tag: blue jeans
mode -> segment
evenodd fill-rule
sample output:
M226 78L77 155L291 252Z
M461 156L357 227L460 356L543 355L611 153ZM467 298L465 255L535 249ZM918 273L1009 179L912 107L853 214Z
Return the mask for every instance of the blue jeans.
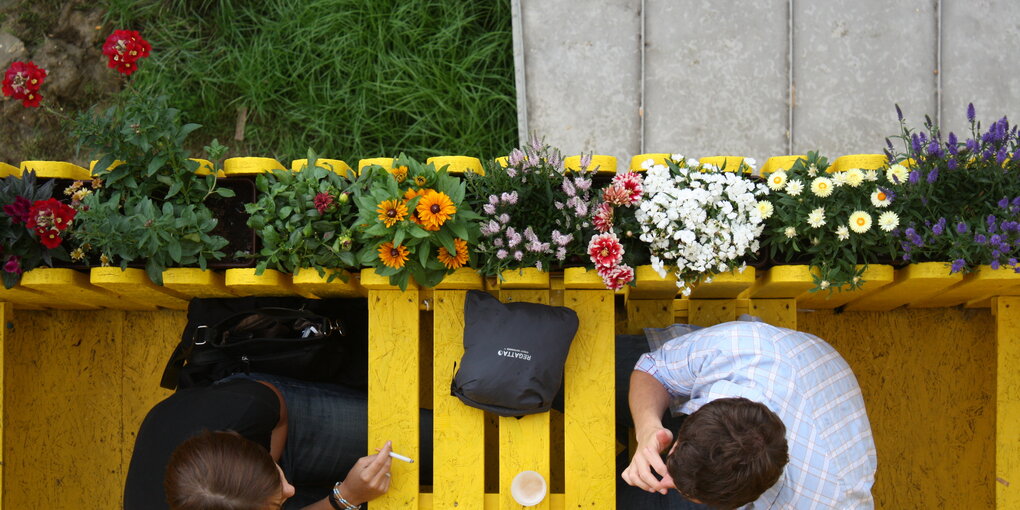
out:
M296 494L285 503L284 509L300 508L326 497L335 483L343 479L359 458L368 454L367 435L367 394L337 385L302 381L268 374L236 374L230 378L245 377L270 383L278 389L286 402L288 415L288 431L284 450L279 463L289 482L296 488ZM422 409L420 430L421 452L421 484L432 484L432 412Z

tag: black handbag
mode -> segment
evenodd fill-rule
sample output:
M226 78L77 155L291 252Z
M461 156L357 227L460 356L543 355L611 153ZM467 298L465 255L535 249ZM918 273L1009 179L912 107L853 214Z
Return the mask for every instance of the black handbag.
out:
M328 382L363 389L367 386L367 301L363 299L338 299L316 300L297 298L225 298L193 299L189 305L188 320L180 342L167 362L160 385L169 389L203 386L233 374L258 372L317 382Z

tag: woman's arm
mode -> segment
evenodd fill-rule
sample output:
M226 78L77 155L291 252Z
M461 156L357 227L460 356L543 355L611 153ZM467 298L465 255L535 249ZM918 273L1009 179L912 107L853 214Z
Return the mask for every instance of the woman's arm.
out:
M278 422L274 427L271 433L270 448L270 453L274 461L278 463L282 455L286 441L287 435L287 406L281 392L273 385L264 381L256 381L269 388L276 394L279 401L280 415Z
M391 461L389 454L392 450L389 440L378 453L360 458L341 483L339 489L344 499L353 505L358 505L377 498L388 491L391 479L390 471ZM306 507L302 510L334 510L327 497L313 504Z

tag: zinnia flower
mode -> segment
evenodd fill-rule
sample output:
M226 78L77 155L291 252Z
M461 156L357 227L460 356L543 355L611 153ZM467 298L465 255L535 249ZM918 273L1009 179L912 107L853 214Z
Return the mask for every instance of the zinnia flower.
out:
M598 274L602 279L607 288L613 290L618 290L629 283L634 280L634 271L630 266L621 264L612 267L598 268Z
M886 207L891 203L891 201L888 196L883 190L879 189L872 193L870 197L871 202L874 206L879 208Z
M588 252L596 268L603 267L610 267L615 266L622 261L624 250L615 233L603 233L592 237L588 246Z
M457 210L449 196L442 192L437 192L433 190L429 190L419 201L416 209L418 217L426 228L433 227L437 228L444 224Z
M813 180L811 184L811 192L817 196L824 198L830 196L833 190L833 184L832 180L826 177L818 177Z
M785 171L776 171L771 174L768 179L768 187L774 191L779 191L783 189L786 185L787 179L787 175Z
M899 217L895 212L891 211L887 211L879 216L878 223L881 229L887 232L890 232L896 228L899 224Z
M465 265L468 260L468 254L467 243L464 239L454 238L455 250L455 254L451 255L444 246L440 246L438 250L438 260L442 263L449 269L456 269Z
M385 242L378 248L378 252L383 264L389 267L398 269L404 267L404 265L408 259L409 255L408 249L404 245L394 247L392 242Z
M36 66L32 61L26 62L14 61L5 72L2 84L2 92L4 96L22 101L24 107L38 107L43 96L38 92L47 74L46 70Z
M121 30L116 30L108 37L103 46L103 54L109 58L108 67L117 69L117 71L125 75L131 75L137 68L137 61L141 58L150 56L151 44L144 40L137 31Z
M870 215L863 211L855 211L850 215L849 224L850 229L859 234L866 233L872 227L872 219Z
M604 201L610 204L618 206L622 206L630 204L632 195L631 191L621 185L613 184L603 190L602 197Z
M380 203L377 208L378 215L378 219L383 222L387 228L391 227L398 222L402 220L407 216L408 212L406 205L398 200L387 200Z
M315 195L313 202L315 207L320 214L324 214L328 211L333 209L334 205L334 198L330 193L320 192Z
M813 210L808 216L807 221L810 226L814 228L818 228L826 224L825 217L824 207L820 207Z

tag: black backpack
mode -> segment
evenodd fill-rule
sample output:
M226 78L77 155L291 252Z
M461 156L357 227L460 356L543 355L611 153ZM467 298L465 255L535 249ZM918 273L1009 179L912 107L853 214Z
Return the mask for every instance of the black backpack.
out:
M311 299L288 297L248 297L244 298L195 298L189 303L188 320L180 342L167 363L160 385L168 389L204 386L235 373L260 372L316 382L335 383L362 390L367 389L368 317L367 299Z

